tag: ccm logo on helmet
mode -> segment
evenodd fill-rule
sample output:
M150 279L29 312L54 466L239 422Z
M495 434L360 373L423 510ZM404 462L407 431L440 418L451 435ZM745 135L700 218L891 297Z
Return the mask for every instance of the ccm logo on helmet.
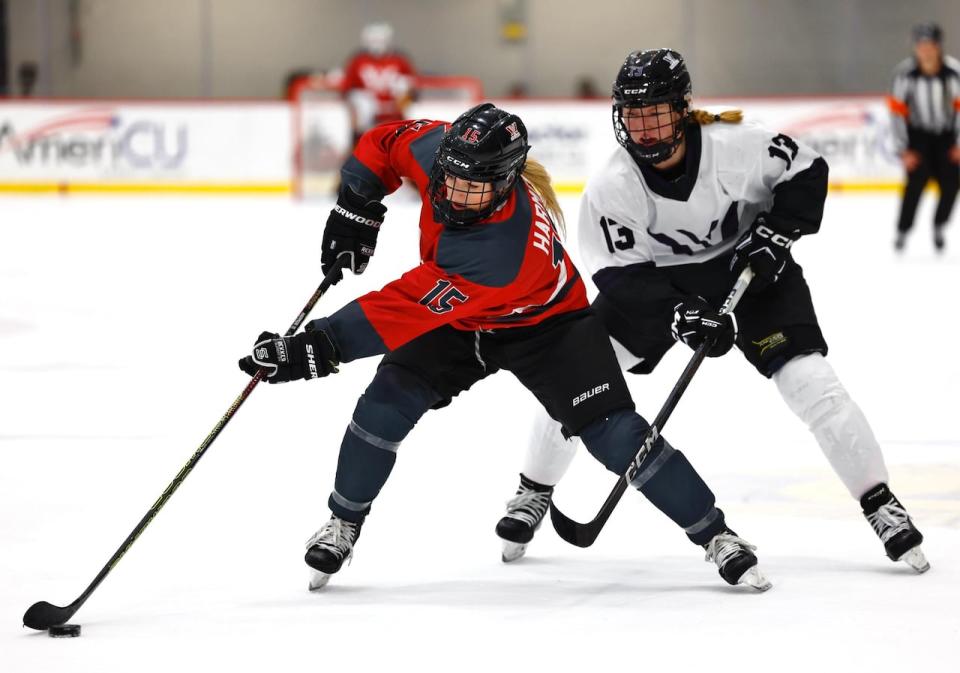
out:
M636 95L643 94L647 92L647 87L632 89L627 89L623 91L624 95Z
M446 157L446 161L465 169L470 169L470 164L466 162L461 161L452 156L448 155Z
M609 383L605 383L582 393L578 396L573 398L572 403L574 407L592 397L610 389Z
M334 211L347 219L376 228L381 226L382 222L371 218L366 218L346 210L337 203L334 207Z

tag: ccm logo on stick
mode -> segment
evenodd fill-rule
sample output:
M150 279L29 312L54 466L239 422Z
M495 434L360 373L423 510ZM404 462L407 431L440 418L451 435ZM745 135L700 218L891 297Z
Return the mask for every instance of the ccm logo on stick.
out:
M580 394L579 396L573 398L572 403L574 407L592 397L606 391L610 391L609 383L604 383Z

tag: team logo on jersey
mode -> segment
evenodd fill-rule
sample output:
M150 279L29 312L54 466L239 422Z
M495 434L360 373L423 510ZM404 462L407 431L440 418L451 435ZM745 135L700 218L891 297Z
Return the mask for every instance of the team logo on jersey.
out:
M505 129L510 135L510 141L513 141L521 137L521 134L518 129L518 122L513 122L505 127Z
M466 302L470 297L461 292L449 280L438 280L433 289L421 298L418 303L424 306L436 314L443 314L449 312L455 308L454 302L461 304Z
M761 357L766 351L786 344L788 340L786 336L781 332L777 332L757 341L750 342L761 350L759 354Z
M473 128L468 128L463 133L460 138L467 143L472 144L477 144L480 138L480 134L478 130Z

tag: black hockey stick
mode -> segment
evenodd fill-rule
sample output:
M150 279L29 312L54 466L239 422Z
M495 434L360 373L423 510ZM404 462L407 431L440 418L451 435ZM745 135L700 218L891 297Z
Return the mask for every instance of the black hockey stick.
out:
M213 442L265 375L265 369L260 369L253 377L189 460L175 477L91 583L77 599L66 607L59 607L43 601L34 604L24 613L23 626L39 630L46 630L53 626L64 624L75 614L134 543L193 469ZM344 264L350 260L345 256L340 256L285 334L288 338L295 333L319 300L331 285Z
M586 523L576 522L561 512L551 500L550 507L551 520L558 535L570 544L581 547L587 547L593 544L644 460L705 357L707 352L712 345L712 340L699 345L643 439L640 449L594 518ZM752 271L748 266L740 275L721 307L720 313L728 313L733 311L754 276Z

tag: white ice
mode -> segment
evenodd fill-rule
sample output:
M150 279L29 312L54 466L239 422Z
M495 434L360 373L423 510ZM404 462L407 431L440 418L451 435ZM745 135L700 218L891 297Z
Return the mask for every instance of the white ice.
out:
M369 517L353 561L319 594L307 593L302 543L325 521L340 439L357 398L373 375L375 360L347 364L340 374L320 382L258 387L173 498L72 621L84 625L81 639L63 641L21 628L22 613L37 600L66 606L84 589L243 389L247 379L235 366L261 329L285 330L319 283L319 241L329 203L297 204L281 199L7 198L0 206L0 671L193 671L410 670L923 671L960 671L960 363L959 356L960 229L948 230L948 252L938 258L930 241L931 205L925 202L905 255L892 253L895 196L830 195L822 234L797 243L795 254L806 270L835 369L871 420L885 450L894 489L923 530L932 571L921 577L890 561L810 436L766 381L735 354L705 363L665 430L710 483L733 528L754 544L774 588L764 595L726 586L700 551L638 494L629 492L594 547L586 550L566 546L546 524L522 561L504 566L493 528L515 486L533 399L507 372L481 383L443 411L429 413L401 448L396 469ZM393 197L372 270L337 285L313 312L319 317L416 264L416 205L408 193ZM615 480L582 452L556 494L557 504L582 521L593 515ZM652 418L690 354L675 347L654 376L630 379L640 411ZM564 206L575 223L576 198L567 198Z

